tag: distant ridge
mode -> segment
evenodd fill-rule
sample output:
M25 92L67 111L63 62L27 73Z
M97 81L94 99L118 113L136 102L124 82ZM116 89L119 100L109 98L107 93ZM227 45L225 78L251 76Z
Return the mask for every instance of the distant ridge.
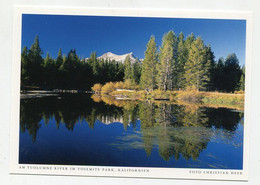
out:
M106 52L108 53L105 53L102 55L96 58L98 59L102 59L110 61L113 61L114 60L118 62L124 63L125 60L128 55L130 58L130 62L133 63L137 60L140 62L140 60L139 60L134 56L132 52L121 55L114 54L110 52ZM88 58L85 59L85 60L86 61Z

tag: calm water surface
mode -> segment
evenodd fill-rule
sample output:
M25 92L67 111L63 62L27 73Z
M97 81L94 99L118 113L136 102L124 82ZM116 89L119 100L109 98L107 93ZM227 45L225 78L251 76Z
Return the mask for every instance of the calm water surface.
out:
M114 100L113 98L84 95L75 94L77 95L62 95L55 97L48 97L28 99L21 99L20 136L19 163L24 164L53 164L76 165L126 166L139 167L159 167L192 168L233 169L242 169L243 159L243 112L224 108L211 108L201 107L194 105L176 105L163 102L158 103L131 101Z

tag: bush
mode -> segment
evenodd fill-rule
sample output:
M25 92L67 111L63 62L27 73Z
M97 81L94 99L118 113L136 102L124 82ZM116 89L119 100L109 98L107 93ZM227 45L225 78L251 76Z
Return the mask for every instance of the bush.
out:
M201 93L195 88L195 86L188 88L184 91L179 91L177 94L177 98L183 100L183 101L194 102L201 102L202 98L203 98Z
M116 82L114 85L115 89L123 89L124 87L124 82L123 82L119 81L121 82Z
M90 97L92 98L94 102L98 102L97 103L102 101L101 96L94 94Z
M113 82L108 82L110 83L107 83L103 86L101 90L101 94L108 94L114 91L115 90L115 86Z
M146 95L145 91L137 91L133 93L132 94L132 98L141 99L146 99Z
M98 83L99 84L93 84L95 85L91 88L94 92L98 93L101 92L102 86L102 85Z
M133 80L127 79L124 83L123 81L124 87L124 89L137 90L139 89L139 87Z

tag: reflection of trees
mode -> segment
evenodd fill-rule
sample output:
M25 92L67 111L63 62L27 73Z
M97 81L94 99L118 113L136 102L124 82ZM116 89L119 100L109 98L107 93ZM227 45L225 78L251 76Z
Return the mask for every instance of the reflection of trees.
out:
M199 107L189 106L185 106L184 110L183 108L184 113L183 116L180 121L182 122L184 126L188 126L203 127L207 126L208 120L208 118L205 112L205 108Z
M245 113L241 112L239 114L240 120L240 122L243 126L244 124L244 114Z
M209 119L209 123L211 126L215 126L217 128L221 128L225 129L229 131L233 131L237 129L238 124L240 120L243 121L243 115L245 115L241 112L231 111L225 108L220 108L216 109L208 108L207 111L207 115Z
M31 103L31 101L27 101L25 100L23 105L21 102L20 113L21 115L20 119L20 123L21 131L24 132L27 130L28 130L28 132L32 137L33 142L37 141L36 140L37 132L41 126L39 123L42 117L40 113L39 112L39 106L38 108L37 104Z
M107 124L114 122L120 122L125 123L125 130L128 124L132 123L131 124L135 127L138 116L138 109L137 102L129 101L116 101L115 99L108 97L102 97L103 102L100 102L101 97L96 96L91 96L94 97L96 101L92 101L89 96L76 94L78 95L67 95L59 97L49 97L30 99L21 99L21 116L20 120L21 130L23 133L27 129L32 136L35 142L37 133L40 127L40 121L43 119L45 125L49 124L53 120L56 124L58 130L61 124L64 124L67 129L73 131L75 124L76 124L84 120L88 122L90 128L94 128L94 126L97 120Z
M91 97L93 101L98 103L102 101L102 100L101 96L97 95L98 94L93 94Z
M90 114L91 115L86 116L85 119L88 123L90 128L92 128L93 130L95 122L97 118L96 115L96 110L97 109L93 108Z
M206 148L207 144L210 140L211 134L212 134L211 130L208 129L204 127L199 128L197 127L191 126L193 127L185 127L177 129L178 130L173 129L171 134L175 140L174 145L174 156L177 160L179 158L180 154L187 160L191 158L196 160L199 156L200 152Z
M136 106L131 106L133 107L128 107L128 109L124 108L123 111L123 119L124 129L127 130L127 126L130 124L132 124L133 128L136 128L136 123L138 118L137 115L138 111L138 107Z
M56 122L57 130L63 123L68 130L73 131L76 124L84 120L88 122L89 127L93 129L97 120L103 123L108 124L114 122L120 122L124 124L125 131L130 124L135 128L139 118L141 122L141 139L143 142L142 146L145 151L147 156L151 155L152 149L158 147L159 154L164 160L168 161L173 157L178 160L181 155L186 159L197 159L202 151L206 148L208 143L212 137L212 127L219 128L232 132L236 129L239 121L243 119L243 113L233 111L223 108L216 109L212 108L205 108L197 106L182 106L173 104L144 102L121 100L119 101L110 97L99 97L95 96L93 101L86 95L73 95L69 96L62 96L61 98L53 97L49 97L33 99L21 99L21 112L20 123L21 131L25 133L26 129L35 143L38 130L41 128L41 119L47 126L51 121Z
M60 111L56 111L55 113L54 111L54 116L56 124L57 129L59 129L60 124L62 119L62 113Z
M155 139L157 142L160 156L167 161L173 156L178 160L181 154L186 160L191 159L197 159L201 151L205 149L212 136L212 131L211 126L221 125L223 129L234 130L242 116L237 112L233 112L227 109L212 109L195 106L180 106L171 104L161 103L155 105L146 103L140 104L140 114L141 126L143 135L144 147L147 154L150 155L152 149L155 144Z
M139 104L139 115L141 122L142 137L144 144L144 148L147 155L148 156L150 156L154 143L155 136L153 133L153 128L155 125L156 120L155 119L155 106L152 104L147 102L143 102Z
M179 159L181 153L186 160L190 158L196 159L201 151L207 147L207 143L210 139L210 135L207 135L207 139L204 138L206 134L202 135L198 134L198 129L194 129L194 127L198 127L205 128L207 120L203 111L198 109L196 110L187 108L187 107L169 104L160 103L156 105L150 104L143 104L143 106L140 106L140 114L141 126L143 135L144 147L147 154L150 155L152 149L155 144L155 141L157 141L160 156L168 162L173 155L175 159ZM148 124L150 127L146 128ZM141 115L143 112L143 118Z
M169 133L169 127L174 121L174 115L172 111L172 105L164 104L159 104L156 108L156 118L158 127L157 138L158 140L159 154L164 160L169 161L173 154L174 150L172 142L173 140L172 136Z
M28 130L29 134L33 136L33 140L35 143L37 132L41 126L40 121L43 119L45 125L49 124L52 120L56 123L57 129L60 127L60 124L65 124L66 129L73 131L75 124L76 124L84 119L88 122L90 128L94 128L94 125L97 119L100 120L112 120L112 118L116 119L122 115L122 109L114 105L106 106L103 102L97 103L91 100L88 96L84 95L65 95L67 96L55 97L49 97L30 99L21 99L20 110L20 121L21 131L24 132Z

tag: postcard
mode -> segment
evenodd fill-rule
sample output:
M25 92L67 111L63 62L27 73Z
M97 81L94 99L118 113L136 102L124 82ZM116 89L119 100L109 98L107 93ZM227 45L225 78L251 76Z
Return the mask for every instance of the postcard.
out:
M164 11L146 10L69 8L64 9L16 7L14 18L13 80L12 89L13 94L11 132L11 150L10 173L57 175L98 176L146 178L163 178L225 180L248 180L249 97L250 86L251 30L251 14L243 12Z

